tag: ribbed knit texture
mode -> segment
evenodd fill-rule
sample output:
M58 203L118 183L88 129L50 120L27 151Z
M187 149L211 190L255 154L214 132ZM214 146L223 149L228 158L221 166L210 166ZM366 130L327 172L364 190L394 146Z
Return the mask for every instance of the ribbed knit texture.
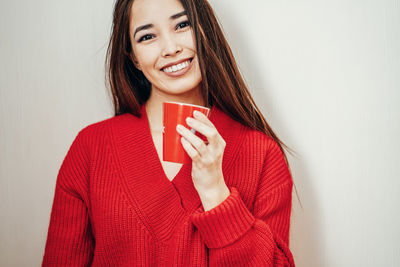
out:
M275 141L261 132L250 129L233 120L215 106L211 110L210 119L226 142L223 160L223 172L226 183L231 193L228 198L215 208L205 212L191 178L191 164L185 164L171 182L165 175L150 133L146 110L143 104L140 118L129 114L120 115L88 126L80 131L73 142L62 164L58 174L42 266L241 266L294 266L293 258L288 246L292 189L292 180L281 150Z

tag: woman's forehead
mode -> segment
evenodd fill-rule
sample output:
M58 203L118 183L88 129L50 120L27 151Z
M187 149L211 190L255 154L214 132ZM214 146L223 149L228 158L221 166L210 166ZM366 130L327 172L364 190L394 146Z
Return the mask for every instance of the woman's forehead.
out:
M185 10L179 0L134 0L132 5L131 12L131 22L133 25L155 23L158 21L165 21L170 20L172 16Z

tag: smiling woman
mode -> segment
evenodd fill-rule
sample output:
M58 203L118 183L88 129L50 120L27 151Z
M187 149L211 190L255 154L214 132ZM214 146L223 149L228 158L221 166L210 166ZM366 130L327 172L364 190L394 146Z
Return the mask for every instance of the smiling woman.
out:
M133 2L131 10L130 30L131 56L136 68L140 70L152 85L151 87L152 94L160 95L164 98L172 97L178 100L203 105L201 94L201 73L197 57L195 40L192 29L185 10L179 1L165 1L161 0L155 1L137 0ZM179 95L179 99L175 98Z
M47 240L42 266L287 266L295 266L289 247L289 232L291 208L292 179L282 143L272 130L254 102L241 76L229 47L209 3L203 0L117 0L114 11L113 30L107 55L108 79L114 102L115 116L88 126L79 132L64 160L58 175ZM167 101L204 106L210 108L210 116L195 114L186 120L189 126L206 137L205 142L187 128L178 126L177 131L182 137L182 145L192 161L189 165L163 161L161 128L163 124L162 104Z

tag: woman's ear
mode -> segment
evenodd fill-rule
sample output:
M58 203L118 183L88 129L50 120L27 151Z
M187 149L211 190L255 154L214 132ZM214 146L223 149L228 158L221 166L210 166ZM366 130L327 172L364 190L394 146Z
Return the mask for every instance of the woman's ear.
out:
M141 70L140 65L134 55L132 51L130 54L130 57L133 63L137 69Z

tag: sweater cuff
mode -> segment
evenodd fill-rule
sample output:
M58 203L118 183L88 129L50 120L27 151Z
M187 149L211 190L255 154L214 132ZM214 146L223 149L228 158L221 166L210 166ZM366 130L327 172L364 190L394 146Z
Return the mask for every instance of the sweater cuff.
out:
M202 206L199 208L190 216L193 223L199 230L200 234L208 248L220 248L228 245L234 242L243 236L252 226L255 220L255 218L248 209L241 198L238 190L234 187L230 187L231 194L220 204L211 210L205 211Z

